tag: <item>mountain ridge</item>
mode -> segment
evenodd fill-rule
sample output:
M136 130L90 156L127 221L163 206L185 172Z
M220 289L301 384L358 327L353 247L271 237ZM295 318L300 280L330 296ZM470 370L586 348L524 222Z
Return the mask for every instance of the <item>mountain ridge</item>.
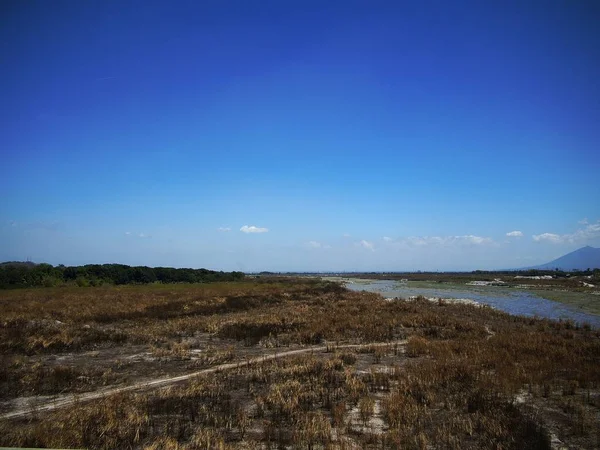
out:
M578 270L583 270L600 268L600 248L595 248L590 246L586 246L566 254L547 263L536 266L525 268L526 269L549 270L553 270L557 269L565 271Z

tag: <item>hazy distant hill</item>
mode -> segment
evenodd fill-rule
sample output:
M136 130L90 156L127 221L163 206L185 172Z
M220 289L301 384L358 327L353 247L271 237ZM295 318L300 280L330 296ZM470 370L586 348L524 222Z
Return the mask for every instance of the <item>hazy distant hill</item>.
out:
M10 266L17 267L30 267L28 268L34 267L38 264L35 263L30 261L8 261L6 262L2 262L1 261L0 266L4 266L6 267Z
M600 248L594 248L590 246L586 246L565 255L545 264L533 267L533 269L548 270L553 270L557 268L564 271L577 270L581 270L600 268Z

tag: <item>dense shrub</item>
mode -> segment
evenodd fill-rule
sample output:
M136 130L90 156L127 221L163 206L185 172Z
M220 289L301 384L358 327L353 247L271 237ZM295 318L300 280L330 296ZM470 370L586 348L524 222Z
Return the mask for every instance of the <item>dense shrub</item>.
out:
M50 287L68 283L74 283L80 287L99 286L106 283L118 285L133 284L147 284L156 282L165 283L202 283L222 281L237 281L244 278L244 274L240 272L220 272L203 269L177 268L136 266L136 267L118 264L89 265L81 266L53 266L49 264L5 263L0 265L0 288L36 287L37 286Z

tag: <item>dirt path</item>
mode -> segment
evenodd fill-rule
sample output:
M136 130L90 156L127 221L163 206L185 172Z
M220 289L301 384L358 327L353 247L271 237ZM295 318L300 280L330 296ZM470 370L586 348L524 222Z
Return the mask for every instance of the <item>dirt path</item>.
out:
M75 404L100 399L114 394L159 388L179 383L201 375L227 370L276 359L308 353L340 349L364 348L406 344L406 340L381 343L357 344L329 344L324 346L310 347L262 356L232 363L222 364L184 375L145 381L118 388L110 388L84 394L63 396L41 404L33 406L28 405L20 407L10 412L0 415L0 419L9 419L25 417L41 412L51 411Z

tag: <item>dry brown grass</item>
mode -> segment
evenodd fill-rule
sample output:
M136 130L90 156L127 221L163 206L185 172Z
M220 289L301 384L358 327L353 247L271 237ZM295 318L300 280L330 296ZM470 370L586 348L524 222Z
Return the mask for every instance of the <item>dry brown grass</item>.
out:
M329 352L268 362L196 378L187 384L153 392L117 395L33 418L0 422L0 445L105 448L275 448L291 445L304 448L549 448L547 410L559 408L562 419L554 431L582 448L598 446L600 372L600 332L568 323L515 317L486 308L432 303L425 300L390 302L372 294L350 292L328 283L290 281L274 283L247 283L199 286L105 288L80 290L60 289L13 291L15 298L0 293L1 349L6 355L0 374L2 386L13 386L12 377L18 377L21 392L51 392L56 389L77 390L72 384L86 368L29 364L51 353L137 345L147 349L157 361L203 366L243 358L245 354L275 347L307 345L334 341L365 343L409 339L406 347L390 346L336 351L332 344ZM192 360L192 339L200 332L210 337L202 348L202 359ZM524 392L530 397L524 405L515 400ZM91 372L84 376L100 380L104 374ZM351 417L356 410L358 422Z

